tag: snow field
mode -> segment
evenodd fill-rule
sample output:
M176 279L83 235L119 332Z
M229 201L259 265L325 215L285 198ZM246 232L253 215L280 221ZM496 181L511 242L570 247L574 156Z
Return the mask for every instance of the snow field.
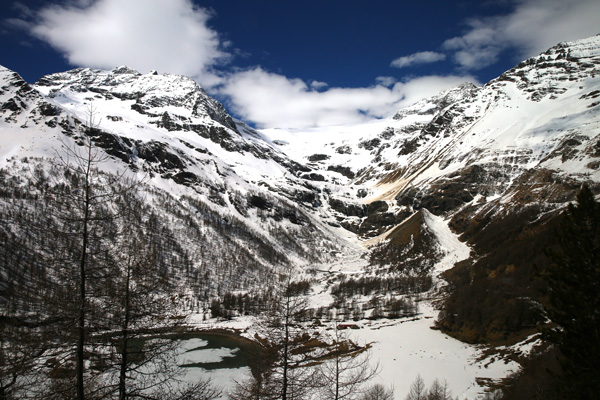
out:
M418 319L387 321L371 323L365 321L362 329L352 331L351 337L361 344L371 344L372 360L379 363L381 371L374 382L394 387L396 398L403 399L408 393L415 378L420 374L428 387L435 379L446 380L453 394L461 399L474 399L483 394L486 390L476 382L480 377L496 380L503 378L519 369L519 364L513 362L505 363L501 361L490 363L480 359L482 350L478 347L466 344L450 337L439 331L432 328L438 313L427 301L419 304L420 315Z
M372 366L379 366L379 373L371 383L380 383L394 388L396 399L403 399L409 391L412 383L419 374L428 386L436 379L446 380L453 394L462 400L480 398L485 392L486 388L479 383L488 380L497 381L520 369L520 365L515 362L506 362L500 358L484 357L484 347L470 345L459 341L433 328L439 312L425 294L424 299L418 302L419 316L392 320L388 319L351 321L360 328L346 331L350 339L361 345L370 346ZM314 266L317 272L316 283L307 299L311 308L330 306L334 299L329 290L331 281L343 275L358 276L365 272L368 262L361 254L360 248L355 248L355 252L351 252L335 262ZM425 222L438 239L440 249L445 255L435 266L435 275L453 266L455 262L468 258L471 250L452 233L443 219L425 211ZM237 329L244 331L243 336L253 338L257 332L253 317L239 317L232 321L215 322L211 321L201 322L197 319L198 324L204 327ZM332 336L334 321L319 328L311 327L310 331L316 331L324 337ZM530 339L519 345L525 351L535 345ZM223 376L217 379L226 381L229 371L225 371ZM364 297L359 299L359 303L368 299Z

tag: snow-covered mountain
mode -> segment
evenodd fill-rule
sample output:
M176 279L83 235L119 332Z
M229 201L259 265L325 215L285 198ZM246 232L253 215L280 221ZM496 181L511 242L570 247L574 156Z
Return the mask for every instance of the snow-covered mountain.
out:
M530 58L480 88L467 84L417 103L400 111L391 119L327 131L317 130L302 132L271 130L264 132L283 150L296 155L295 160L320 169L322 177L338 190L330 189L329 203L332 217L343 227L358 234L370 244L379 243L373 253L379 261L383 255L394 268L408 268L424 255L413 255L408 247L424 249L433 247L414 238L428 238L427 229L418 235L414 228L421 209L443 217L456 234L472 248L471 258L446 274L452 290L440 319L440 326L465 340L479 342L499 339L532 329L540 318L539 300L543 297L544 287L534 270L548 264L543 249L550 244L558 213L572 200L584 181L597 193L600 185L600 35L590 38L559 44L538 56ZM401 232L412 232L414 240L404 240ZM424 258L436 259L435 249Z
M124 67L110 71L79 69L44 77L36 85L28 85L17 73L0 68L2 106L0 164L7 176L22 176L26 181L35 179L27 170L34 164L53 180L52 160L68 158L68 150L82 145L82 138L89 136L93 145L107 155L100 168L108 172L130 171L128 176L138 180L149 204L180 249L179 257L195 253L190 267L196 274L227 275L237 277L221 284L206 283L212 293L244 288L268 280L280 269L328 259L347 244L310 212L317 201L318 190L296 175L310 171L262 140L260 135L242 123L234 121L217 101L211 98L190 78L172 75L142 74ZM23 159L31 165L26 169Z
M503 339L523 339L541 318L540 305L544 290L532 267L549 262L541 250L551 242L551 233L559 214L585 181L597 193L600 189L600 35L559 45L523 62L480 88L467 83L398 111L393 117L359 125L301 131L271 129L258 131L235 119L189 77L157 73L143 74L123 66L107 72L85 68L45 76L35 84L28 84L16 73L0 66L0 171L4 225L0 228L7 243L22 245L11 204L13 197L36 199L41 193L40 179L59 180L53 160L66 156L65 148L78 148L88 136L94 146L108 156L99 167L108 173L124 172L140 182L140 207L146 207L172 257L163 262L181 277L183 286L206 299L234 290L265 288L280 272L306 270L365 255L370 272L443 275L448 284L437 326L467 342L491 342ZM329 272L349 272L341 267Z
M298 154L296 160L317 166L339 180L346 176L352 187L363 189L361 203L366 204L381 200L415 208L424 207L437 214L444 214L468 204L486 202L507 194L527 171L549 171L553 174L574 179L597 182L600 178L597 149L599 121L598 100L600 39L596 37L557 45L540 55L527 60L480 88L467 84L415 104L398 112L392 120L383 120L359 126L343 127L333 131L283 132L276 130L264 132L274 139L278 137L280 150L291 149L288 154Z

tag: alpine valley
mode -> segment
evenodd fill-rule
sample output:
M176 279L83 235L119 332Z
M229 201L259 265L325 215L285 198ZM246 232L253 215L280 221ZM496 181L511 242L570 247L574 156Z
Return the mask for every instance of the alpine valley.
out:
M397 398L403 398L419 373L428 385L436 378L446 380L454 395L462 399L493 398L502 389L505 398L536 398L536 389L525 380L552 381L552 375L538 372L554 360L552 349L542 338L539 327L547 321L548 288L541 274L551 261L546 250L554 245L561 214L585 182L595 194L600 192L600 35L576 41L561 43L524 62L481 87L466 83L400 110L392 117L357 125L303 130L255 129L229 115L225 108L188 77L152 72L146 75L123 66L110 71L80 68L43 77L35 84L26 83L17 73L0 66L0 301L2 323L20 327L49 326L57 317L54 287L70 287L65 260L76 254L66 212L79 206L81 160L92 154L99 188L97 208L109 216L94 229L89 258L91 263L126 265L127 254L152 253L156 285L163 281L176 307L163 316L179 321L177 329L225 329L260 343L262 304L292 282L307 302L302 326L313 341L328 342L337 323L354 328L350 338L371 348L371 360L381 366L375 382L394 386ZM105 274L91 270L87 285L92 297L106 289ZM48 371L68 367L70 360L43 359ZM138 238L135 247L116 246L123 236ZM106 295L89 302L104 304ZM100 325L95 332L111 330ZM77 295L66 290L59 296Z

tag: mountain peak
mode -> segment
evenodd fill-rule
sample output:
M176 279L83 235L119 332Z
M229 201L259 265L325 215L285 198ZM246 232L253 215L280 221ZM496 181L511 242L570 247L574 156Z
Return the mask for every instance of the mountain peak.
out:
M135 101L128 107L142 114L156 115L164 113L166 106L170 112L184 118L199 117L209 120L213 120L230 129L237 132L236 124L219 102L208 96L202 88L193 79L180 75L166 74L158 74L155 70L145 75L126 66L120 66L110 71L86 68L78 68L66 72L53 74L42 77L36 84L37 89L51 97L76 98L75 93L92 93L83 97L89 99L102 99L110 101L116 98L125 101Z
M1 112L11 114L5 117L5 122L15 122L17 116L24 110L29 108L29 102L41 97L38 92L21 77L18 73L0 65L0 94Z
M506 82L515 82L518 88L530 94L529 99L538 102L550 93L550 97L555 97L567 91L572 82L580 82L600 74L600 36L591 37L568 42L562 42L542 53L520 63L486 85L502 85Z
M551 48L549 50L560 48L567 48L572 50L576 50L583 51L588 50L591 54L595 54L597 55L600 51L600 33L597 35L585 38L569 41L562 42Z
M126 66L121 66L112 70L111 73L116 74L130 74L138 76L142 74L136 70L133 69Z
M19 87L28 84L18 73L7 68L1 65L0 66L0 84L4 88L5 85L17 86Z
M441 92L435 95L425 99L423 99L397 112L393 118L399 120L413 114L427 114L432 115L452 104L470 97L478 90L477 86L470 82L463 82L463 83L453 88Z

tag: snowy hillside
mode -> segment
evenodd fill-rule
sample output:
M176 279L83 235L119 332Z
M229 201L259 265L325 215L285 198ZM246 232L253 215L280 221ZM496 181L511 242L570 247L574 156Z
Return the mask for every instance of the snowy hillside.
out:
M414 376L392 374L416 364L428 380L447 377L459 398L475 398L493 381L519 369L519 357L531 354L547 296L535 268L543 268L550 263L543 250L552 243L559 214L586 182L596 194L600 191L600 36L560 44L522 63L480 88L467 83L398 111L394 116L361 124L309 130L254 129L230 116L222 105L188 77L155 73L143 74L123 66L110 71L82 68L43 77L37 84L27 84L17 73L0 66L0 236L4 244L0 304L19 317L26 310L17 292L29 290L29 280L46 278L59 285L60 279L44 266L55 248L69 247L69 241L38 226L64 229L57 215L70 207L52 201L61 195L78 195L79 179L66 171L65 162L89 143L102 156L97 167L103 184L120 188L136 181L136 194L106 207L136 209L131 226L112 221L102 228L129 232L151 246L172 290L183 298L184 309L199 325L207 317L229 319L263 311L288 276L303 283L310 303L304 323L317 333L319 324L353 319L363 327L355 335L364 342L377 341L372 350L383 361L381 378L405 392ZM244 329L247 337L256 332L241 320L217 325ZM96 250L117 260L123 254L105 243Z
M327 171L336 171L337 167L347 167L346 179L354 184L367 183L371 194L363 201L370 202L376 199L390 200L412 186L421 188L444 176L451 176L470 166L494 166L503 176L503 191L525 170L535 168L552 169L564 175L584 176L596 181L600 178L594 146L599 126L598 98L600 51L600 38L591 38L559 45L538 56L530 59L480 88L467 84L420 102L400 111L391 119L375 121L368 124L302 132L296 131L267 130L261 131L299 162L312 163ZM328 172L330 176L343 180L339 173Z
M190 254L209 252L218 260L224 243L234 247L226 253L245 252L244 261L231 264L239 267L263 270L257 276L255 271L249 274L260 281L264 278L261 274L285 266L298 267L316 260L325 260L347 245L309 212L317 195L314 189L295 177L295 172L304 169L264 142L249 128L239 128L218 102L207 96L201 88L190 79L181 76L149 74L145 76L123 67L111 71L80 69L44 77L34 86L27 84L15 72L1 68L3 111L0 145L1 164L8 175L22 175L24 179L35 179L20 162L29 158L35 167L44 170L53 180L52 161L60 157L67 159L68 151L81 145L84 135L88 135L95 146L108 155L100 167L105 171L122 174L139 181L144 191L155 192L146 198L157 213L165 213L158 204L168 200L176 209L177 218L163 220L176 241L188 241L179 236L182 217L195 219L200 230L191 235L204 243L192 241L184 251ZM246 278L234 282L228 282L218 291L245 287ZM210 263L198 258L191 268L203 272ZM213 274L224 274L219 269L230 269L217 263L211 269ZM211 228L205 213L211 214L209 219L215 221ZM271 188L282 186L281 194Z

